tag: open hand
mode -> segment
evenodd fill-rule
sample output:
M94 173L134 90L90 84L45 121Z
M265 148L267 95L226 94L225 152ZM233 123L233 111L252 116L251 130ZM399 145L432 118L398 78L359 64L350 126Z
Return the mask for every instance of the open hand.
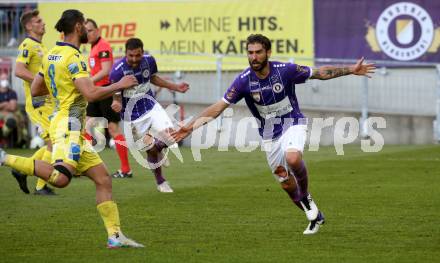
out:
M138 85L138 82L135 76L133 75L126 75L120 80L119 80L118 84L119 84L121 89L125 89L130 88L136 85Z
M372 77L368 74L374 73L374 71L376 68L374 64L374 63L367 64L363 64L364 60L364 57L363 57L359 60L358 60L356 64L351 68L352 70L352 74L356 75L365 76L369 78L371 78Z
M181 141L185 138L191 133L190 129L184 128L186 127L181 127L179 130L171 132L170 135L175 142L177 143Z

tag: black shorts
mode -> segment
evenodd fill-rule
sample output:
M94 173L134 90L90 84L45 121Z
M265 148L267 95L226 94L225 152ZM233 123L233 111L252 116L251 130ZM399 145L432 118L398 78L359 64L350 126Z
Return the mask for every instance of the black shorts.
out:
M87 116L90 117L102 117L106 118L109 122L117 123L121 120L120 115L120 114L114 111L111 107L111 106L113 99L112 97L96 102L89 102L87 108Z

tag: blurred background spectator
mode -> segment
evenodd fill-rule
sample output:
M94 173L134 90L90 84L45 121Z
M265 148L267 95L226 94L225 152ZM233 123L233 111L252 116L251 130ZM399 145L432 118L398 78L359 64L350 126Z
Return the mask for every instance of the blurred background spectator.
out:
M0 3L0 39L1 41L0 46L14 47L18 46L18 45L25 36L23 31L20 25L20 17L23 12L31 9L36 8L36 3Z
M23 115L18 108L17 103L17 95L15 91L10 88L9 76L3 72L0 76L0 145L3 147L21 147L26 143L27 137L26 123Z

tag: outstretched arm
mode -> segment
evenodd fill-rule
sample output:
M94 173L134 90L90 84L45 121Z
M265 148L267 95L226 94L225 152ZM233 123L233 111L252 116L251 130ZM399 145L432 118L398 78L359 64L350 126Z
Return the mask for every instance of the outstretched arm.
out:
M364 58L362 57L356 64L348 66L323 66L313 70L312 77L311 75L310 79L315 79L326 80L352 74L354 75L365 76L371 78L369 74L373 73L376 68L374 64L363 64Z
M132 87L138 84L137 79L132 75L127 75L117 82L111 85L103 87L98 87L94 85L90 77L79 78L74 80L74 85L89 102L98 101L112 96L116 92L120 90Z
M189 84L184 82L180 83L177 83L171 82L163 78L162 78L156 74L155 73L152 77L151 75L151 83L159 87L161 87L166 88L170 90L179 92L184 93L189 89Z
M175 142L179 142L188 136L194 130L204 125L219 116L229 105L222 100L221 100L206 108L198 117L194 119L186 125L182 127L177 131L170 133Z

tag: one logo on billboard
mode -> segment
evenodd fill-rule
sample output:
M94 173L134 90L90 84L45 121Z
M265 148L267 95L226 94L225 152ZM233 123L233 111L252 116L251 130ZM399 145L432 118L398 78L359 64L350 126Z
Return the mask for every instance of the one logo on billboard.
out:
M274 92L279 93L282 91L283 91L283 85L281 83L277 83L275 84L274 84L272 88Z
M382 52L391 58L396 60L405 61L415 60L426 53L435 53L440 46L440 28L435 28L431 17L427 11L422 7L414 3L408 2L398 2L386 8L380 15L376 23L376 27L369 25L366 39L374 52Z
M251 92L252 97L256 102L260 102L261 101L261 97L260 92Z

